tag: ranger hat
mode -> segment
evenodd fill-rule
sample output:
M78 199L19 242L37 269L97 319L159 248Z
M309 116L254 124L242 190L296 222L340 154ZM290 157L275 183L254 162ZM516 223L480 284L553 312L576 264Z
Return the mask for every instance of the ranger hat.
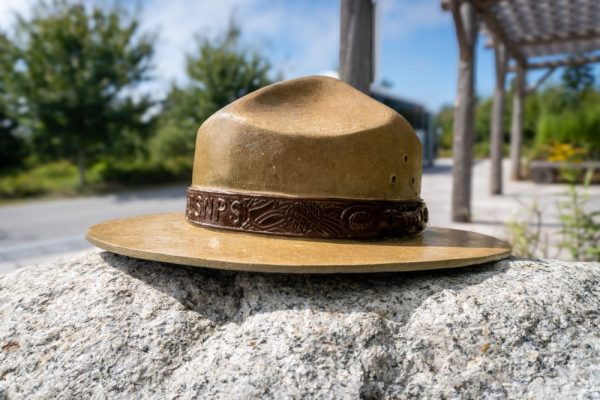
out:
M337 273L403 271L458 267L501 259L510 255L510 247L504 242L493 237L472 232L427 226L428 212L425 202L420 198L422 163L422 145L408 122L398 113L339 80L325 77L306 77L270 85L245 96L218 111L203 123L197 135L192 184L187 188L186 212L137 216L104 222L90 228L86 236L89 241L102 249L136 258L203 267L237 270L290 273Z

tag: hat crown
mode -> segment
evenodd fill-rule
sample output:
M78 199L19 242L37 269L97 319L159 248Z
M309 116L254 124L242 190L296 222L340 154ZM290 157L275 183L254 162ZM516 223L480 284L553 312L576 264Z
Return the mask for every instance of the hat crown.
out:
M239 99L214 114L201 126L197 135L192 187L231 192L247 192L297 197L360 199L403 200L420 198L422 147L418 138L406 120L393 110L337 79L325 77L308 77L272 84Z
M378 128L390 123L395 116L393 111L339 80L327 77L308 77L271 85L252 93L224 108L221 112L225 114L230 113L243 120L246 124L287 135L317 136L330 137L350 134Z

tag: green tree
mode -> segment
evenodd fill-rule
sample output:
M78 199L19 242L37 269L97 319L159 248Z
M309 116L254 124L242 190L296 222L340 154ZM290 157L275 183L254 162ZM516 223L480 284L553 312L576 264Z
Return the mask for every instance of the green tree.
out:
M492 97L486 98L478 98L476 108L474 126L474 131L475 135L474 142L474 152L477 157L489 157L490 130L492 103ZM435 116L435 126L440 128L438 132L440 133L439 143L440 148L445 151L443 155L447 155L452 150L453 142L453 129L454 107L450 105L444 105ZM506 110L503 123L504 141L507 142L510 130L510 105L507 100L505 108Z
M595 79L591 65L582 65L580 66L575 66L567 67L564 69L562 77L563 85L568 91L576 93L581 93L594 87Z
M475 115L474 127L475 138L474 149L476 157L488 157L490 152L490 139L492 102L493 103L492 97L482 99L478 97Z
M240 28L232 21L224 35L214 40L206 38L198 38L196 51L186 56L186 68L188 83L181 87L173 85L164 103L164 111L159 124L158 135L152 140L152 152L156 158L168 163L183 164L183 168L188 168L192 161L196 134L199 125L213 113L235 100L272 82L269 78L270 65L266 58L258 52L243 46L240 40Z
M9 38L4 34L0 32L0 170L16 167L20 165L25 154L25 141L16 135L18 125L14 115L15 106L18 102L9 89L10 85L14 78L14 71L17 60L15 49Z
M25 101L19 121L28 128L36 154L42 159L69 158L77 163L80 185L85 186L85 170L91 159L103 154L127 154L139 147L142 141L139 136L146 133L147 123L143 118L152 104L147 96L133 96L132 92L137 84L148 78L153 47L153 38L140 32L138 20L121 9L105 9L82 2L56 0L50 3L41 3L35 8L31 19L19 18L16 31L16 45L20 64L19 73L14 83L14 89Z
M434 117L434 125L439 139L438 148L444 152L439 156L447 156L451 152L453 145L453 130L454 110L454 106L450 105L444 105Z

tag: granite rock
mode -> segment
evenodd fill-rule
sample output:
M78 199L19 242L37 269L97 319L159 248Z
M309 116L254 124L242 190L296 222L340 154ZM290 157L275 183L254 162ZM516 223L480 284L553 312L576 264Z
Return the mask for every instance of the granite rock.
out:
M57 398L432 398L600 398L600 265L514 259L470 268L420 273L357 275L303 276L242 273L191 268L141 261L106 253L94 253L66 264L29 267L0 277L0 398L16 399Z

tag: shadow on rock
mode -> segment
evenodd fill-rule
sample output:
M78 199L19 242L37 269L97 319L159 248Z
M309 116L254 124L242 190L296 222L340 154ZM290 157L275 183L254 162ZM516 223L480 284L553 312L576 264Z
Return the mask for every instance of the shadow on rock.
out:
M503 263L491 263L470 267L430 271L397 273L353 274L332 274L328 275L308 274L280 274L236 272L184 266L140 260L105 252L100 256L110 266L146 284L178 301L187 309L195 311L218 323L231 322L241 323L253 314L290 310L304 310L329 313L374 313L386 319L400 323L406 322L413 310L421 305L425 300L435 298L440 292L457 292L467 287L478 285L490 278L504 272Z

